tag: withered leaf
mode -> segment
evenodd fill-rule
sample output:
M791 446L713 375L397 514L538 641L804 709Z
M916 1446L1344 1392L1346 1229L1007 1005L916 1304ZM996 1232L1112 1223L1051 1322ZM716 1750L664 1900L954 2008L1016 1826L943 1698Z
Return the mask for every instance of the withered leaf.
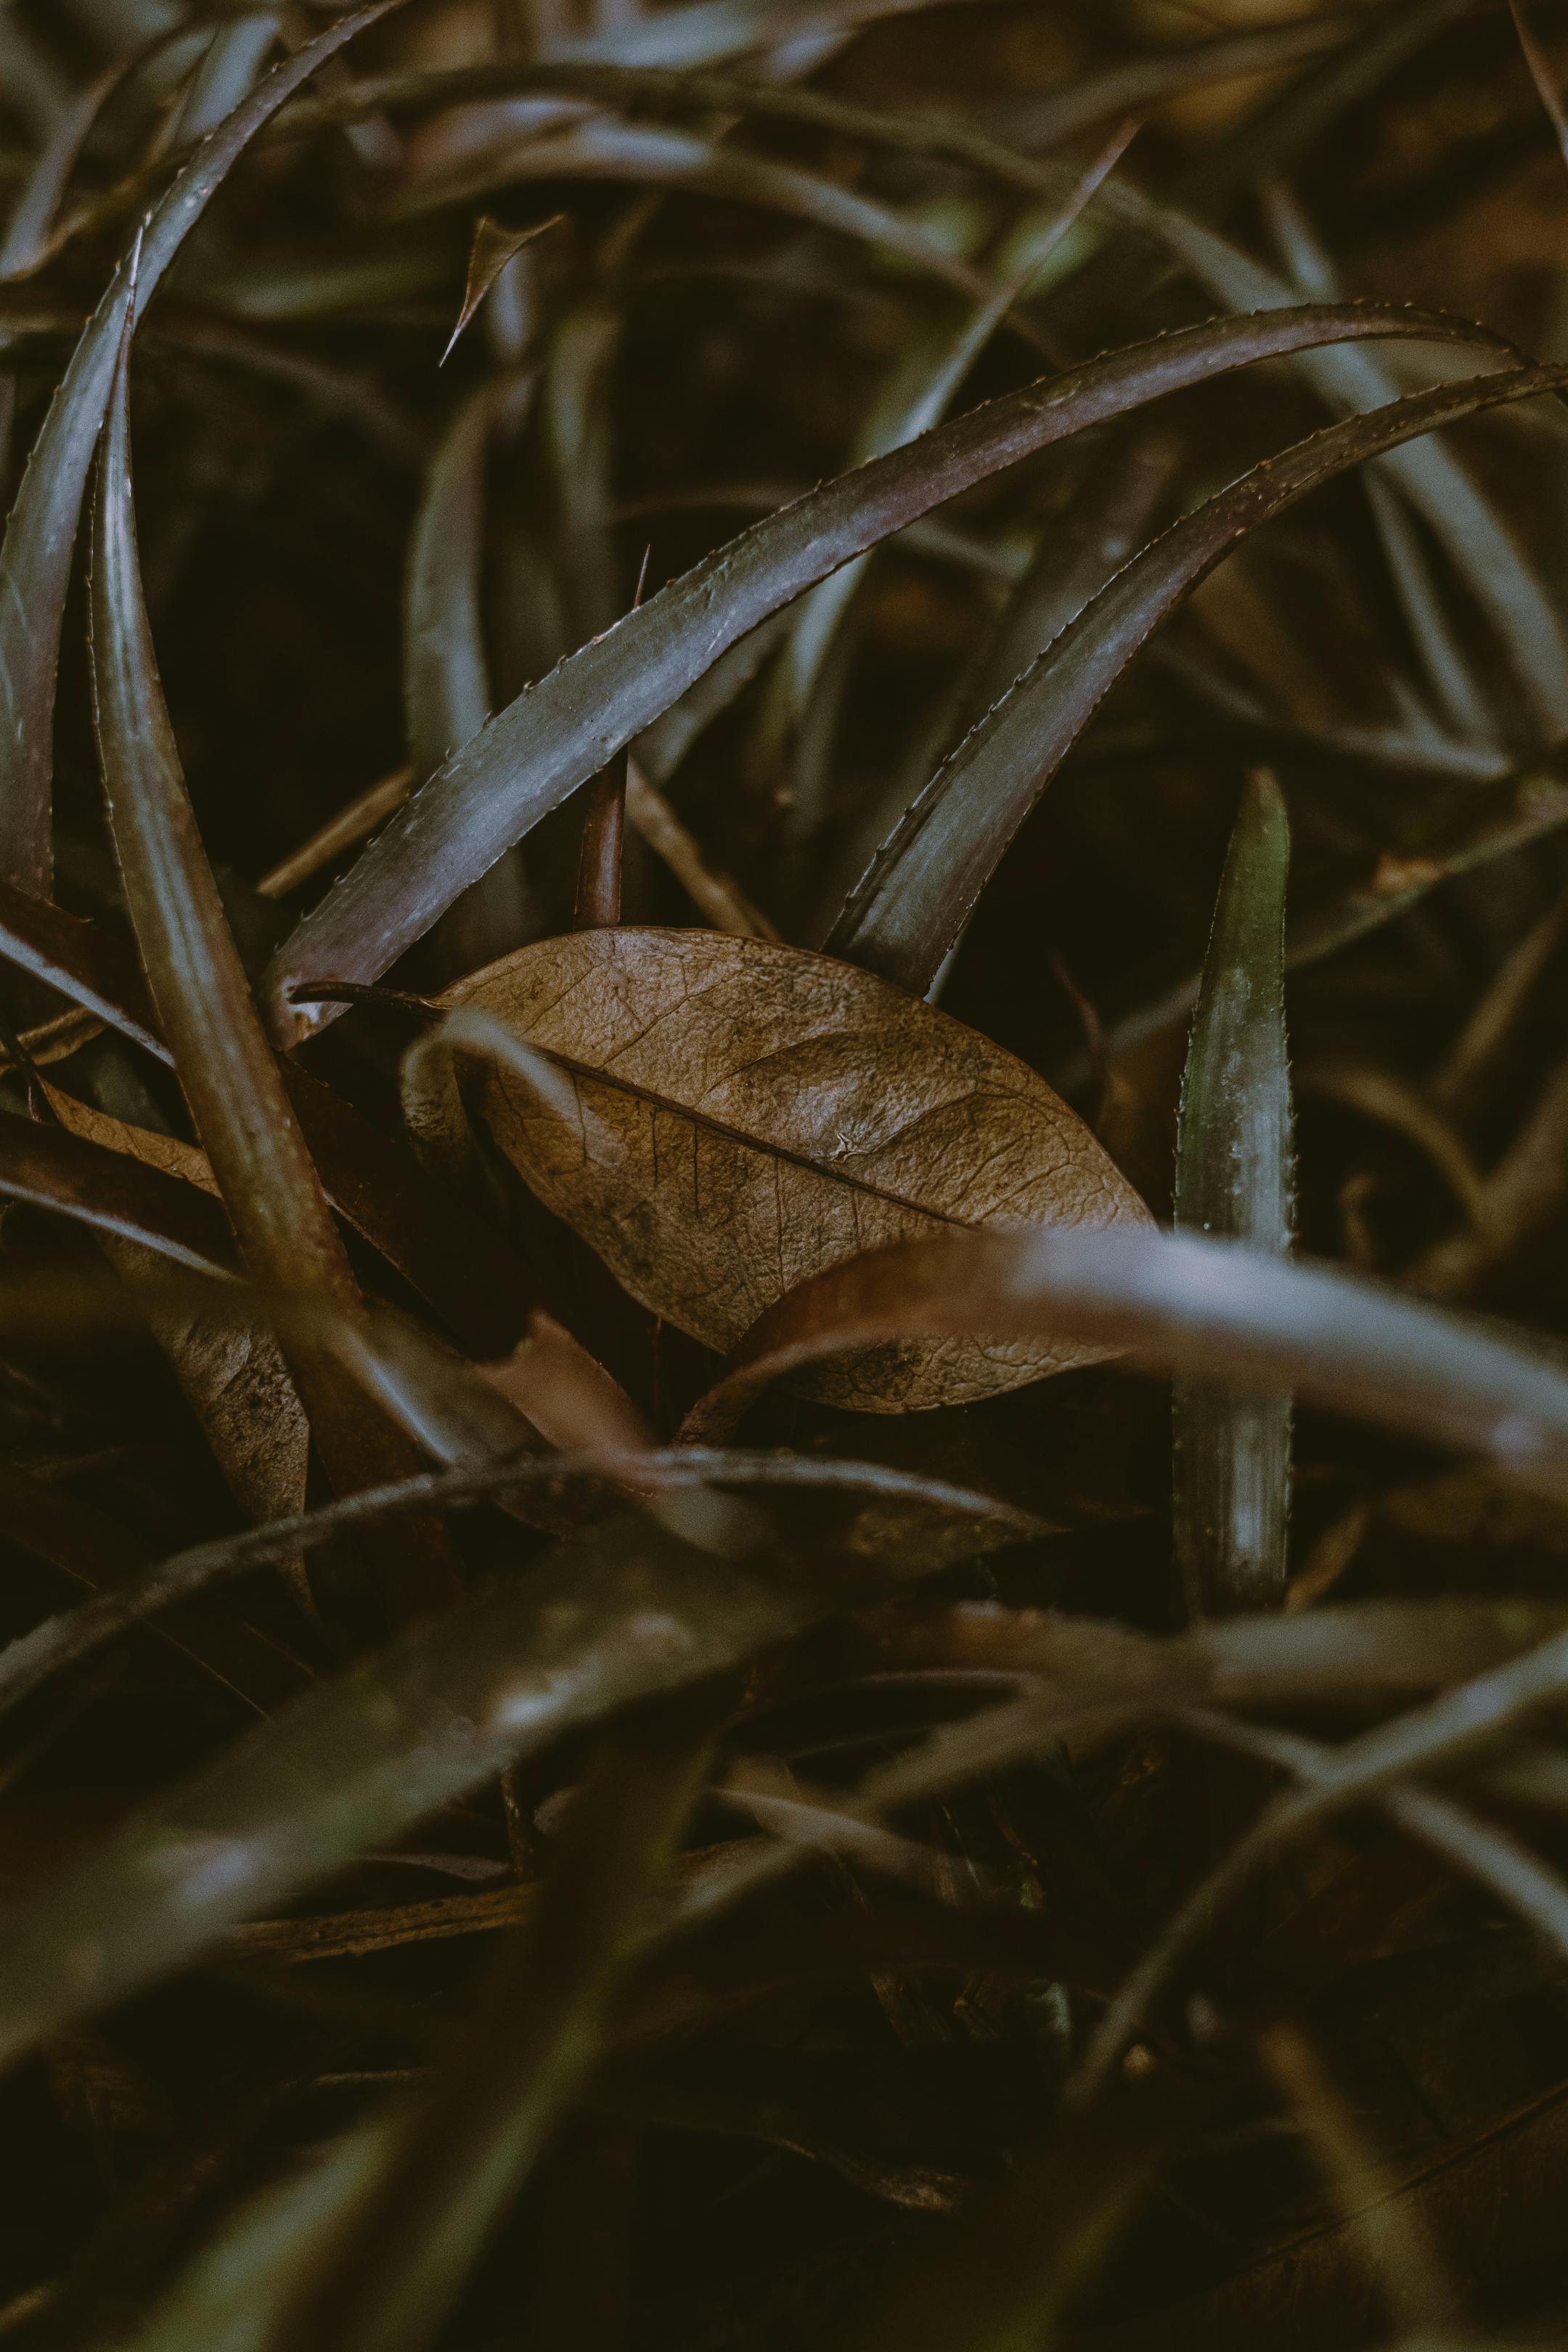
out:
M479 1008L551 1059L571 1089L570 1117L553 1088L548 1102L516 1068L483 1063L474 1107L536 1194L590 1243L633 1296L696 1339L728 1352L764 1310L805 1277L883 1242L982 1225L1145 1223L1143 1205L1073 1111L1032 1071L978 1034L868 973L816 954L751 938L697 930L625 927L538 941L454 985L442 1003ZM962 1339L889 1345L812 1370L809 1393L858 1410L902 1412L999 1393L1104 1352L1068 1342Z

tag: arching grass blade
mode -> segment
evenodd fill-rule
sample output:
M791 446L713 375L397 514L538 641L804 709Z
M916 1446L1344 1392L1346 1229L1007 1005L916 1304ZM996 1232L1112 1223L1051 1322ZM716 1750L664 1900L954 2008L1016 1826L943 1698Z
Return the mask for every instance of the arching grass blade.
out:
M31 452L0 552L0 738L7 770L6 790L0 799L0 876L36 896L48 896L52 867L49 824L55 677L74 546L93 453L109 402L126 320L134 326L191 230L246 147L311 75L360 31L405 1L370 0L370 4L331 25L274 72L201 146L155 209L140 238L134 274L124 263L84 332Z
M1294 314L1216 321L1086 365L973 412L802 499L694 567L512 702L405 805L273 960L268 990L272 1021L280 1039L297 1039L333 1016L331 1006L300 1010L289 992L318 982L374 980L510 845L679 698L732 646L817 582L920 516L1037 450L1188 383L1324 340L1380 334L1493 339L1482 330L1440 327L1404 311L1310 306Z
M1241 538L1346 468L1500 402L1559 391L1568 380L1568 369L1538 368L1514 371L1417 394L1330 427L1259 467L1185 518L1123 570L975 729L914 803L855 890L828 939L827 949L919 993L926 990L1016 831L1113 683L1154 630Z

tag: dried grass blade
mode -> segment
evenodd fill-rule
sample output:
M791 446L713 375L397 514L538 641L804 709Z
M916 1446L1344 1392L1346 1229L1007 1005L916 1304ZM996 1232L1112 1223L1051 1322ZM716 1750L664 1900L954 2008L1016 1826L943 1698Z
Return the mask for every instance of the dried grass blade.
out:
M1568 728L1568 632L1541 581L1484 490L1443 445L1435 442L1389 452L1382 461L1384 472L1425 520L1496 631L1509 668L1517 681L1533 724L1545 741L1556 742ZM1291 289L1215 233L1173 210L1151 210L1147 226L1214 299L1239 305L1289 301ZM1395 379L1373 354L1344 350L1309 353L1297 362L1298 373L1337 412L1373 410L1398 389Z
M440 359L443 365L504 269L528 244L546 230L559 225L564 216L557 215L519 231L483 215L476 225L461 306L450 337Z

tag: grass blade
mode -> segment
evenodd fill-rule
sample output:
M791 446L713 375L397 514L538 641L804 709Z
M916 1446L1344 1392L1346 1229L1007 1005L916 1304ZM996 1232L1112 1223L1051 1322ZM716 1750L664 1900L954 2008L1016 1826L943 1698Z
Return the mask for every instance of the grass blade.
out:
M1030 249L1006 282L957 325L921 339L889 371L850 452L850 465L862 464L906 445L938 425L992 337L1051 249L1066 235L1128 143L1124 131L1092 165L1045 237L1030 240ZM764 722L775 735L795 739L790 807L796 830L808 835L824 821L830 775L837 699L831 691L830 660L870 558L868 553L846 565L804 597L792 622L775 674L771 709Z
M531 386L526 376L484 383L462 404L435 453L411 537L405 594L405 684L409 755L416 784L424 782L484 727L492 709L482 609L486 472L493 435L503 415L509 430L519 426ZM465 973L519 945L530 929L527 890L516 858L502 859L450 910L437 950L447 972Z
M1342 47L1352 37L1352 26L1340 16L1305 13L1294 20L1237 32L1218 33L1177 49L1131 58L1060 87L1008 102L998 126L1020 146L1044 152L1113 118L1145 113L1173 98L1234 79L1245 79Z
M692 0L690 4L584 36L552 39L545 53L551 57L688 67L795 39L813 32L847 32L891 16L911 14L946 0Z
M195 830L159 677L142 588L130 474L128 363L129 313L98 478L91 603L94 714L111 834L149 988L198 1133L249 1268L286 1290L322 1296L351 1310L359 1297L349 1264L259 1020ZM405 1444L358 1391L345 1390L335 1369L308 1355L294 1366L329 1475L344 1486L379 1483L416 1466ZM411 1605L447 1590L444 1549L432 1540L410 1542L405 1603Z
M1416 2210L1407 2209L1391 2193L1393 2186L1377 2154L1365 2144L1352 2108L1324 2070L1311 2043L1295 2027L1280 2024L1270 2029L1262 2039L1263 2060L1302 2123L1352 2231L1361 2237L1371 2268L1385 2280L1391 2319L1396 2326L1428 2327L1439 2340L1458 2318L1458 2299Z
M500 1355L515 1344L539 1301L538 1289L501 1234L422 1171L404 1145L388 1138L343 1098L295 1064L285 1063L280 1073L307 1144L334 1209L431 1305L466 1347L480 1355ZM83 1005L168 1065L172 1059L132 952L113 937L53 906L0 885L0 954Z
M280 2309L260 2341L299 2352L416 2352L429 2339L505 2208L532 2168L552 2126L598 2057L613 1990L637 1943L646 1903L673 1863L676 1838L700 1787L717 1714L712 1693L656 1710L609 1734L574 1802L561 1849L532 1917L498 1960L463 2033L462 2047L420 2105L386 2130L378 2175L335 2225L310 2277L289 2291L303 2265L289 2264Z
M1513 778L1436 819L1416 842L1381 858L1371 877L1293 919L1287 936L1287 969L1306 968L1413 910L1437 887L1547 838L1568 823L1568 792L1553 775L1528 769ZM1194 974L1154 1003L1112 1024L1107 1039L1110 1052L1118 1053L1192 1012L1199 982Z
M1141 1360L1242 1389L1295 1389L1327 1406L1490 1458L1503 1474L1550 1495L1568 1496L1568 1376L1549 1353L1503 1340L1482 1320L1448 1315L1385 1286L1321 1266L1292 1265L1233 1244L1192 1235L1089 1234L1040 1228L1016 1234L974 1233L868 1253L798 1287L757 1322L725 1379L688 1418L686 1433L707 1442L730 1426L762 1387L809 1362L866 1344L911 1337L1047 1335L1134 1350Z
M374 980L511 845L668 709L738 641L821 579L922 514L1037 449L1181 386L1327 338L1378 334L1493 339L1479 330L1441 327L1396 310L1309 306L1295 314L1219 321L1120 353L992 404L814 493L697 565L518 698L405 805L273 960L268 997L279 1038L296 1039L331 1018L331 1008L296 1009L289 990L321 982Z
M804 1557L775 1581L703 1558L647 1525L613 1522L563 1550L553 1567L464 1602L237 1745L37 1890L0 1951L0 2061L16 2057L71 2018L109 2005L193 1959L234 1924L320 1879L566 1732L640 1698L686 1687L852 1601L857 1587L840 1577L815 1589Z
M119 1591L42 1622L0 1652L0 1712L17 1705L56 1675L136 1625L219 1583L290 1559L342 1532L414 1510L458 1508L569 1482L603 1487L612 1479L601 1449L567 1454L519 1453L507 1461L433 1472L192 1547L124 1580ZM876 1465L686 1446L639 1454L633 1466L639 1480L679 1494L710 1480L774 1491L784 1499L799 1491L847 1495L961 1524L963 1554L970 1558L1042 1532L1037 1522L985 1496L917 1474L891 1471ZM1383 1685L1452 1678L1457 1656L1472 1669L1490 1654L1511 1654L1522 1641L1556 1628L1560 1619L1515 1605L1506 1630L1494 1622L1496 1612L1453 1612L1434 1633L1412 1627L1401 1613L1386 1641L1366 1643ZM1243 1686L1244 1668L1266 1695L1343 1684L1350 1668L1342 1654L1323 1659L1333 1626L1326 1615L1311 1619L1313 1658L1292 1676L1289 1658L1223 1662L1226 1696ZM1189 1677L1183 1696L1208 1696L1212 1677L1195 1690ZM865 1549L859 1528L852 1522L847 1544ZM1390 1651L1396 1647L1397 1672L1391 1672Z
M73 552L93 452L107 411L125 325L135 325L188 235L247 146L312 74L360 31L405 0L369 0L369 4L329 26L275 70L197 151L153 214L140 238L135 276L124 264L88 324L31 452L0 551L0 743L6 747L7 789L0 803L0 876L35 896L47 897L52 873L50 814L55 678Z
M1115 680L1156 628L1242 537L1336 475L1420 435L1503 401L1558 391L1568 380L1565 369L1534 367L1441 387L1325 429L1262 465L1186 517L1124 569L1064 633L932 778L862 878L828 938L826 949L916 992L927 989L1014 835Z
M1288 1255L1292 1234L1292 1115L1285 1028L1283 945L1290 835L1282 797L1272 777L1260 773L1246 787L1222 879L1184 1079L1176 1162L1174 1221L1177 1228L1232 1238L1275 1255ZM1226 1396L1178 1382L1173 1394L1173 1537L1190 1615L1200 1617L1278 1606L1285 1593L1290 1481L1290 1414L1287 1397Z
M1556 740L1568 726L1568 636L1545 591L1494 508L1462 464L1438 443L1387 453L1383 470L1424 519L1495 629L1507 663L1527 701L1532 723L1546 740ZM1215 234L1172 210L1151 219L1150 227L1213 298L1234 304L1256 306L1291 299L1289 287ZM1298 371L1330 407L1342 412L1371 409L1397 391L1395 381L1373 355L1347 350L1313 353L1297 361Z
M1064 523L1043 533L1034 562L1011 594L993 633L921 736L888 791L858 824L823 898L823 920L827 924L935 770L1143 544L1154 514L1170 488L1178 451L1171 441L1152 437L1127 451L1116 450L1107 466L1096 468Z

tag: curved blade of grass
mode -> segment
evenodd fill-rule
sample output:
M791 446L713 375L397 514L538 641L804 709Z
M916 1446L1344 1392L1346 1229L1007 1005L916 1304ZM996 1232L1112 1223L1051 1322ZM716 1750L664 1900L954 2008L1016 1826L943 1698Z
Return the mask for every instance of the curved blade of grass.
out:
M891 16L910 14L947 0L694 0L692 4L581 37L552 39L545 49L548 56L671 66L699 64L796 39L812 32L847 32Z
M1106 466L1095 468L1062 525L1053 524L1043 532L1034 560L1008 599L993 632L914 744L885 793L858 819L821 896L820 920L825 929L928 780L956 746L1144 543L1152 517L1169 488L1178 453L1173 441L1152 436L1129 450L1117 449Z
M434 455L411 536L405 591L405 691L409 753L416 783L424 782L484 727L492 709L482 605L486 473L493 432L501 415L515 427L532 388L530 378L500 378L482 385L461 405ZM528 895L518 860L512 856L499 861L450 911L436 951L444 971L464 974L520 945L530 932Z
M893 363L850 451L850 466L862 464L913 441L937 425L994 334L1052 248L1066 236L1129 142L1123 131L1093 163L1045 236L1035 240L1006 282L953 329L923 337ZM794 616L777 670L769 723L775 733L796 735L790 815L796 831L808 834L822 822L830 782L836 699L828 690L830 658L870 557L858 557L807 593Z
M1568 369L1527 368L1436 389L1329 427L1265 463L1190 514L1127 566L1047 650L938 772L879 852L828 936L827 950L923 994L1024 819L1114 682L1149 636L1241 538L1346 468L1500 402L1558 391L1568 382Z
M1564 163L1568 164L1568 120L1553 69L1529 20L1523 0L1509 0L1519 45L1543 108L1552 126Z
M1382 469L1425 520L1496 631L1508 667L1516 678L1534 723L1551 741L1568 730L1568 639L1559 615L1517 542L1464 466L1438 443L1386 453ZM1167 208L1144 224L1214 299L1258 309L1291 299L1291 288L1200 224ZM1296 362L1298 371L1330 407L1340 412L1370 410L1397 393L1397 383L1373 355L1345 349L1311 353Z
M349 1303L356 1295L347 1262L260 1027L192 816L161 683L142 593L131 485L128 383L122 355L101 458L95 513L92 614L94 713L111 835L150 992L203 1145L249 1264L259 1277Z
M1265 2063L1295 2110L1344 2216L1363 2242L1371 2269L1385 2281L1390 2320L1396 2327L1427 2326L1439 2339L1458 2320L1459 2304L1451 2281L1417 2211L1402 2207L1380 2158L1365 2140L1352 2107L1323 2067L1310 2042L1294 2026L1279 2024L1267 2031L1261 2044Z
M818 1358L891 1339L1057 1334L1136 1351L1140 1360L1239 1389L1295 1389L1321 1403L1434 1442L1488 1455L1506 1475L1553 1496L1568 1495L1568 1374L1550 1354L1502 1338L1482 1320L1448 1315L1379 1285L1321 1266L1292 1265L1235 1244L1190 1235L1091 1234L1044 1228L1014 1234L976 1232L865 1254L797 1287L755 1325L729 1374L689 1417L685 1433L705 1440L728 1428L763 1386Z
M1446 725L1442 731L1486 744L1495 740L1498 730L1474 667L1449 621L1433 568L1405 499L1373 469L1364 484L1388 570L1431 697ZM1302 205L1282 184L1273 183L1261 198L1276 242L1284 256L1298 299L1341 299L1343 291L1333 259L1320 242Z
M612 1522L563 1549L554 1566L457 1606L237 1744L36 1891L0 1948L0 2061L16 2057L72 2017L107 2006L193 1959L237 1921L313 1883L563 1735L637 1699L689 1686L865 1596L865 1585L814 1583L810 1558L796 1554L778 1578L763 1579L681 1547L647 1523Z
M385 1136L342 1097L293 1063L285 1063L280 1076L333 1208L428 1301L467 1347L479 1355L502 1353L517 1342L539 1300L538 1289L503 1236L421 1169L403 1144ZM172 1059L132 950L91 923L0 884L0 954L84 1005L172 1067Z
M674 1862L674 1836L698 1787L705 1710L690 1701L624 1728L605 1744L574 1807L549 1880L490 1967L479 2005L447 2067L430 2087L336 2143L300 2178L252 2200L174 2285L133 2340L140 2352L170 2352L218 2342L229 2352L325 2345L410 2352L425 2342L508 2200L531 2168L550 2127L598 2053L611 1990L637 1943L640 1908Z
M498 387L486 383L462 404L436 450L411 535L405 595L405 695L410 760L416 782L424 781L484 725L491 709L479 596L483 531L484 475Z
M973 727L1145 542L1147 528L1170 488L1177 453L1170 439L1155 438L1118 453L1091 484L1080 510L1069 518L1068 548L1055 527L1047 529L1034 561L1009 600L991 641L984 647L946 723L946 737L916 782L923 783L946 752Z
M552 338L542 403L542 437L563 540L561 557L570 626L579 643L608 628L625 609L612 530L613 427L611 407L614 371L623 331L620 311L612 300L597 294L579 302L560 320Z
M1186 1897L1100 2021L1079 2073L1080 2095L1103 2081L1156 1994L1220 1908L1247 1881L1260 1858L1278 1844L1367 1800L1381 1801L1403 1825L1437 1843L1461 1867L1479 1876L1551 1938L1560 1953L1568 1952L1568 1887L1504 1832L1491 1832L1453 1801L1410 1784L1425 1774L1454 1771L1497 1745L1504 1734L1557 1703L1568 1683L1568 1634L1558 1634L1524 1656L1489 1671L1335 1749L1292 1735L1226 1725L1226 1739L1263 1750L1295 1772L1302 1786L1273 1801L1205 1880Z
M350 39L405 0L369 0L369 4L330 26L275 71L198 150L157 206L141 236L135 274L123 264L80 339L30 454L0 552L0 743L5 757L6 787L0 798L0 876L35 896L47 897L53 869L49 828L55 678L74 547L92 457L109 403L126 320L134 326L192 228L247 144L310 75Z
M558 1454L520 1452L509 1460L448 1469L359 1493L308 1512L194 1546L150 1568L114 1593L40 1622L0 1650L0 1712L20 1703L55 1675L130 1628L220 1582L289 1560L342 1531L412 1511L458 1508L559 1485L607 1486L613 1475L601 1449ZM973 1490L876 1465L684 1445L639 1454L631 1465L640 1485L680 1492L714 1481L789 1496L797 1491L846 1494L963 1521L966 1556L973 1557L1045 1532L1035 1519ZM1329 1655L1332 1631L1346 1612L1283 1622L1314 1628L1306 1686L1338 1688L1359 1666L1363 1678L1388 1680L1390 1643L1397 1640L1398 1680L1427 1686L1434 1653L1443 1660L1435 1678L1452 1679L1456 1653L1472 1668L1505 1638L1510 1654L1534 1633L1537 1614L1514 1607L1509 1630L1493 1624L1494 1612L1451 1613L1436 1634L1425 1639L1401 1617L1390 1640L1357 1639L1352 1661ZM1232 1662L1219 1685L1220 1695L1260 1685L1269 1696L1298 1688L1287 1659L1253 1659ZM1215 1685L1183 1685L1186 1697L1208 1696Z
M274 959L268 992L279 1034L296 1039L332 1016L331 1007L297 1012L287 992L297 984L374 979L500 855L678 700L732 646L816 583L918 517L1043 446L1176 388L1329 337L1389 333L1496 341L1482 331L1433 325L1396 311L1310 306L1295 314L1218 321L1091 362L967 415L802 499L698 564L515 700L398 814Z
M151 994L196 1129L249 1269L285 1290L319 1294L351 1310L359 1297L348 1260L262 1027L195 829L158 672L142 588L130 471L127 317L99 472L91 590L93 710L113 845ZM293 1364L322 1458L334 1483L352 1487L404 1474L416 1465L406 1444L360 1391L345 1389L335 1369L308 1352ZM412 1530L404 1599L410 1606L449 1589L442 1545Z
M1290 840L1283 798L1273 778L1262 772L1245 788L1221 883L1183 1084L1175 1171L1175 1227L1236 1239L1279 1256L1288 1255L1293 1230L1292 1111L1285 1024L1283 946ZM1223 1395L1178 1381L1173 1392L1173 1537L1190 1615L1204 1617L1279 1605L1285 1592L1290 1484L1290 1416L1288 1398Z
M132 951L117 939L89 922L0 880L0 956L89 1009L167 1065L172 1063Z
M999 135L990 136L955 115L907 113L859 105L831 93L690 68L563 58L556 48L545 58L357 77L339 89L295 101L279 129L292 134L385 113L399 114L536 91L577 94L635 110L752 115L786 121L921 157L962 162L1011 184L1062 198L1069 184L1060 170L1040 164L1019 149L1045 150L1110 121L1144 113L1163 99L1208 83L1258 72L1347 40L1352 29L1340 16L1320 16L1131 60L1064 87L1009 103L999 117Z
M0 1469L0 1508L4 1511L7 1539L100 1599L143 1573L144 1554L121 1524L72 1493L63 1482L32 1476L10 1465ZM269 1712L282 1692L294 1696L310 1678L272 1645L262 1642L242 1621L223 1623L158 1625L148 1629L163 1644L189 1660L258 1715Z
M944 1619L924 1620L911 1631L897 1654L914 1661L1037 1675L1043 1683L1150 1693L1162 1700L1246 1710L1297 1705L1354 1694L1394 1697L1455 1685L1478 1671L1504 1663L1566 1628L1562 1606L1500 1601L1366 1602L1331 1606L1291 1616L1274 1613L1201 1622L1173 1635L1154 1636L1044 1610L1009 1610L994 1603L957 1605Z
M245 100L279 33L282 16L278 10L259 10L214 32L189 85L170 133L170 145L177 147L206 136Z
M1499 632L1539 725L1554 737L1568 721L1568 642L1537 578L1490 504L1461 465L1439 446L1394 453L1382 462L1433 530ZM1064 166L1041 163L962 125L943 125L805 92L735 81L722 100L713 89L706 93L728 110L811 121L826 131L904 152L946 154L1011 185L1033 189L1060 203L1070 194L1072 176ZM1213 296L1236 309L1289 303L1290 288L1229 241L1194 217L1127 184L1102 191L1094 214L1106 226L1125 228L1175 257ZM1398 387L1367 353L1325 352L1300 367L1322 397L1341 411L1371 407L1392 397ZM632 89L599 81L606 95L629 103ZM564 87L574 69L563 67L554 86ZM578 86L589 90L595 81L578 71Z
M117 64L103 70L70 104L39 150L0 240L0 279L18 278L36 268L45 257L51 231L72 172L105 100L121 79L125 67Z

